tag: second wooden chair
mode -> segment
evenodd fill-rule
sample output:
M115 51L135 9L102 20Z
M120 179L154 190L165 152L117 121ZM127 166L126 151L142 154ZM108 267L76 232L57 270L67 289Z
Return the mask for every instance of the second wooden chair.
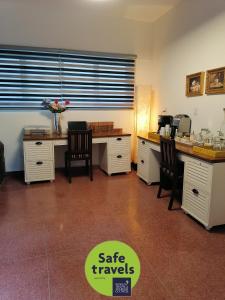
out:
M167 190L171 189L172 190L168 207L169 211L172 209L174 197L178 195L178 198L182 198L183 176L183 163L178 160L176 148L175 144L175 140L166 138L160 137L160 151L161 155L160 170L160 183L157 197L160 198L162 189L166 189Z
M92 132L91 128L86 130L68 130L68 151L65 152L65 167L69 182L71 183L72 181L71 162L74 161L82 161L82 160L86 162L86 168L89 172L90 179L92 182L93 178L92 163Z

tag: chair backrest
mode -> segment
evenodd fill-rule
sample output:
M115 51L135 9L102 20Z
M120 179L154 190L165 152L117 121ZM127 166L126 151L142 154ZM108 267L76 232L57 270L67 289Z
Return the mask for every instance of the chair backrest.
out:
M68 124L68 130L85 130L89 129L87 127L87 122L85 121L69 121Z
M177 161L178 163L177 157L177 153L175 145L175 140L162 137L160 137L160 145L161 161L160 166L161 164L161 169L162 169L169 175L173 175L177 170Z
M83 154L87 154L91 155L92 153L92 130L90 129L86 129L88 130L68 130L68 151L72 154L78 154L82 155Z

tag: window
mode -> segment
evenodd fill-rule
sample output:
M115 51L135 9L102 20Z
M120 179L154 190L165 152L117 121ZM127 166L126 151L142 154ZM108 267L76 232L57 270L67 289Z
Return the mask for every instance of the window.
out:
M5 46L0 48L0 109L42 109L42 101L46 98L64 100L70 100L70 108L93 109L111 109L132 108L134 99L134 80L135 60L134 56L71 51L52 49L48 49L17 47L14 48Z

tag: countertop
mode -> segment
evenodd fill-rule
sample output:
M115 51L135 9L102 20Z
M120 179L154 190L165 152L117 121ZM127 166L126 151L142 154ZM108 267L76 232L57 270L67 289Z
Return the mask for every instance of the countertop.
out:
M59 135L58 134L40 135L24 135L23 140L24 141L41 140L56 140L67 139L67 135L68 134L64 133ZM106 131L102 132L93 132L93 133L92 137L95 138L114 137L129 136L131 136L131 134L125 133L121 133L110 131Z
M193 152L193 146L187 145L182 143L176 142L176 147L177 151L181 153L186 154L195 158L197 158L205 161L211 163L218 163L225 162L225 158L213 158L213 157L202 154L197 153ZM160 143L161 142L155 139L151 138L150 138L147 136L139 136L137 137L151 142L159 145Z

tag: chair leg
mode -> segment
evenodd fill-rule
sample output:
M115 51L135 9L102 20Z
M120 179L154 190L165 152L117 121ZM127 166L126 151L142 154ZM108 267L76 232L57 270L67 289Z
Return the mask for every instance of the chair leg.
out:
M175 194L175 189L176 191L175 186L173 186L170 199L168 207L168 210L172 210L173 203Z
M89 160L87 159L86 158L85 163L86 172L88 175L89 171Z
M92 163L92 159L90 159L89 162L89 168L90 180L93 181L93 172Z
M65 153L65 173L67 177L68 171L68 166L67 157Z
M157 198L160 198L161 197L161 193L162 189L161 185L159 185L158 193L157 194Z
M173 202L173 198L174 200L173 193L170 198L169 205L168 206L168 210L172 210Z
M69 159L68 164L68 177L69 183L72 183L71 170L71 162Z

